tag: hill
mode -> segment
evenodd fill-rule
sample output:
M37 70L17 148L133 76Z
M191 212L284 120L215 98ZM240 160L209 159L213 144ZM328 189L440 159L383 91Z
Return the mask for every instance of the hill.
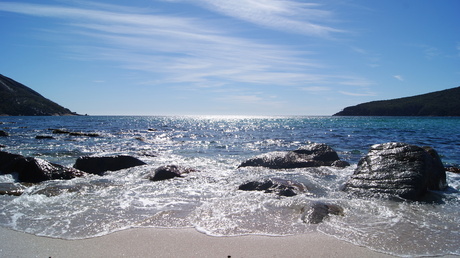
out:
M39 116L62 115L77 115L77 114L53 102L26 86L12 79L0 74L0 115L17 116Z
M376 101L364 103L355 106L347 107L340 112L333 115L336 116L460 116L460 87L429 93L415 96L388 100Z

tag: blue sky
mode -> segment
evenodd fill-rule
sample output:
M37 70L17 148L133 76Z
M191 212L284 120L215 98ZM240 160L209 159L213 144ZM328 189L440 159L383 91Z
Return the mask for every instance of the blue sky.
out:
M460 86L460 0L326 0L322 1L266 0L111 0L101 1L78 0L0 1L0 14L1 52L0 73L27 85L48 98L78 113L96 115L331 115L348 106L370 101L410 96Z

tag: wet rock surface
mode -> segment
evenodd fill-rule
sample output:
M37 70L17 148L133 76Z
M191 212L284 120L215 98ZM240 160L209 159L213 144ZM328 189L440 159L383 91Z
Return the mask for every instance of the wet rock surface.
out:
M338 205L330 203L319 202L315 202L308 206L303 208L302 211L302 220L306 223L313 224L317 224L322 222L331 215L335 215L344 216L344 211L342 207Z
M314 143L300 148L294 151L280 152L272 152L256 156L243 162L239 167L258 166L276 169L303 168L306 167L333 166L342 167L349 166L348 162L342 161L339 158L337 153L330 147L325 144Z
M137 166L145 165L146 163L134 157L125 155L120 155L116 156L107 156L101 157L91 156L79 157L76 161L73 167L80 170L93 174L102 175L107 171L115 171L129 168Z
M25 187L19 184L15 183L0 183L0 195L7 195L18 196L22 195L25 189Z
M280 196L294 196L298 194L306 191L306 187L303 184L282 179L276 178L272 178L264 181L254 181L248 182L239 186L238 190L249 191L263 191L266 193L274 193Z
M442 190L447 187L445 170L441 161L437 153L434 149L427 147L424 148L417 146L404 143L385 143L373 145L366 156L359 161L358 166L351 177L344 186L343 190L359 195L371 197L401 198L409 200L420 200L428 190Z
M0 151L0 173L5 174L18 173L18 180L22 182L27 182L34 183L56 179L71 179L77 177L85 176L85 173L75 168L70 168L57 164L51 163L41 159L30 157L25 157L21 155Z
M167 166L162 166L155 169L153 173L147 178L152 181L160 181L169 179L177 177L181 177L185 174L187 174L191 172L196 172L196 170L189 168L184 167L175 165L165 165Z

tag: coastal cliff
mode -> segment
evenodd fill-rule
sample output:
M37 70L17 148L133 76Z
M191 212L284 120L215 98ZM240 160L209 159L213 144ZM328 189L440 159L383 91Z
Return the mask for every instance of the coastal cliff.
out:
M347 107L333 116L460 116L460 87L414 96L389 100L376 101L364 103L354 106Z
M71 111L44 97L30 88L14 80L0 74L0 115L7 116L47 116L56 115L60 116L65 115L79 115L76 113Z

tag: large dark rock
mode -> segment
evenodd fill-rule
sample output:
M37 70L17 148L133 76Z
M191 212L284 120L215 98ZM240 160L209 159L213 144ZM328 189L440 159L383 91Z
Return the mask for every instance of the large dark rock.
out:
M61 165L48 162L44 160L31 157L25 157L21 155L4 152L0 151L0 173L5 174L18 173L18 181L34 183L56 179L72 179L72 178L84 176L85 173L76 169L65 167Z
M437 153L434 149L427 147L424 148L403 143L396 143L388 143L373 145L367 155L360 160L354 173L344 186L344 190L350 192L366 196L370 196L392 198L401 198L411 200L420 200L428 190L441 190L447 187L445 169Z
M196 170L190 168L186 168L181 166L171 165L165 165L167 166L162 166L157 168L149 177L149 180L154 181L160 181L169 179L177 177L181 177L185 174L187 174L191 172L195 172Z
M349 166L348 162L342 161L339 158L336 152L330 147L324 144L313 143L293 151L283 152L272 152L256 156L243 162L239 167L258 166L276 169L301 168L308 167L331 166L342 167Z
M0 130L0 136L5 137L10 135L5 131L1 130Z
M329 203L319 202L314 202L309 206L302 208L302 220L306 223L313 224L317 224L322 222L331 215L337 215L344 216L344 212L343 208L338 205Z
M257 181L253 181L240 185L238 189L246 191L263 191L266 193L275 193L280 196L288 196L286 197L294 196L298 194L307 191L304 185L300 183L296 183L291 181L277 178L273 178L261 182Z
M91 156L79 157L73 167L80 170L84 171L88 173L102 175L107 171L114 171L133 167L138 166L145 165L146 163L134 157L130 156L123 155L114 156L98 157Z

